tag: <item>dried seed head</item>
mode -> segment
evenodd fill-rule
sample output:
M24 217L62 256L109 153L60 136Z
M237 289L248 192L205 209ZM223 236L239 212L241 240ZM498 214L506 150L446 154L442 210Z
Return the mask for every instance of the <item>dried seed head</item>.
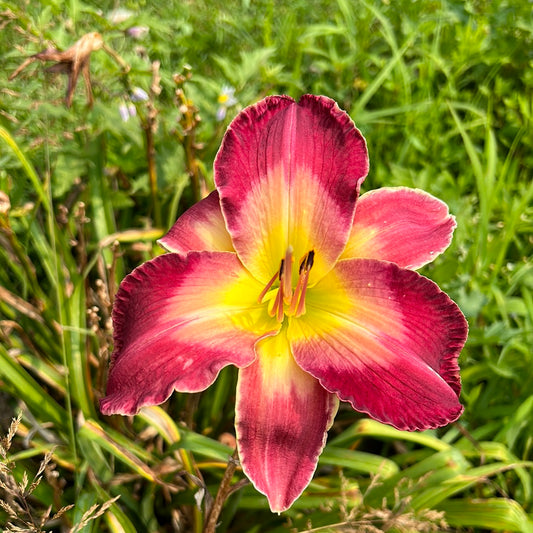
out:
M9 196L4 192L0 190L0 214L4 215L8 214L11 207Z

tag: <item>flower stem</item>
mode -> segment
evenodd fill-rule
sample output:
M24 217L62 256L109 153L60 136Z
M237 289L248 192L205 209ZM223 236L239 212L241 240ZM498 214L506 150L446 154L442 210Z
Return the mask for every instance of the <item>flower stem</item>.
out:
M190 67L186 67L183 74L175 74L174 79L177 86L176 93L177 102L181 115L180 122L181 130L177 136L184 149L186 163L186 170L191 182L194 199L195 203L199 201L207 194L205 179L202 172L197 155L198 151L201 146L196 139L196 131L200 122L200 118L197 107L193 103L186 95L184 85L193 76Z
M157 174L155 157L156 155L154 136L157 129L157 118L158 112L154 103L161 91L159 69L160 65L159 61L152 62L152 81L150 89L150 96L146 106L147 108L146 119L143 126L146 142L146 153L151 196L152 200L153 217L156 227L161 227L161 215L159 206L157 186Z
M155 157L155 153L154 138L152 129L152 125L150 122L143 126L145 135L146 151L146 156L147 160L150 190L154 222L157 228L161 226L160 213L158 202L157 189L157 175Z

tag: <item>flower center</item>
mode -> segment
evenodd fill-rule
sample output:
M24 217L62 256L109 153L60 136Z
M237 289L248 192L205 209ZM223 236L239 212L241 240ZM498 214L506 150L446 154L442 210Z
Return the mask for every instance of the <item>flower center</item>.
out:
M292 275L294 259L292 246L288 246L285 256L281 261L279 271L276 272L260 294L257 301L261 303L265 300L272 300L273 303L269 305L268 312L270 316L276 317L279 322L282 322L285 315L298 317L305 313L305 297L310 271L313 265L314 259L314 250L311 250L301 258L298 273L298 279L296 285L293 291L292 284ZM272 287L277 280L280 286L271 290Z

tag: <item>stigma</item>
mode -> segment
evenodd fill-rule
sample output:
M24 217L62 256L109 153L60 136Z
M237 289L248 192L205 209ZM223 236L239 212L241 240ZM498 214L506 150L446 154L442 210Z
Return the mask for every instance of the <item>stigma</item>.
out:
M311 250L300 259L298 271L298 278L294 290L292 284L294 259L292 246L288 246L285 256L281 260L279 269L272 277L258 297L258 302L262 303L268 294L273 294L268 299L272 301L268 308L269 315L276 318L281 323L285 315L298 317L304 314L306 309L305 304L305 297L309 279L309 274L313 265L315 252ZM271 289L277 282L278 286Z

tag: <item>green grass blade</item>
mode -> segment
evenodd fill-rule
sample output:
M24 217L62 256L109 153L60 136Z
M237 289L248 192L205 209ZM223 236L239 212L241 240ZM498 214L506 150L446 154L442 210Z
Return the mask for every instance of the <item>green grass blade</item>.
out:
M11 384L11 386L17 397L23 399L34 416L43 421L52 422L63 430L68 419L67 414L63 408L58 404L54 400L24 368L14 359L9 354L3 345L0 344L0 375Z
M13 152L22 165L23 168L27 176L30 180L37 194L40 201L47 212L51 212L51 207L48 195L39 178L35 170L31 164L20 149L16 142L7 130L0 125L0 136Z
M73 293L66 302L66 318L69 326L64 326L66 357L69 373L71 392L73 398L86 418L96 418L96 412L94 406L94 400L90 386L90 373L87 358L86 337L87 333L86 326L86 310L84 282L79 278L73 281L75 285Z
M489 499L464 499L447 501L440 504L437 508L446 512L446 520L451 526L459 528L469 528L473 527L480 528L492 531L512 531L524 533L533 533L533 523L519 504L513 500L501 498L491 498Z
M182 428L180 431L181 439L172 449L181 449L193 451L195 456L198 455L208 458L208 459L226 462L233 452L231 448L217 441L186 429Z
M173 445L181 440L180 430L170 416L162 409L158 406L150 406L142 408L137 417L148 424L158 432L169 445Z
M434 436L431 431L423 432L415 432L401 431L394 428L371 419L363 419L347 429L337 437L329 442L329 446L345 446L365 437L372 437L380 439L388 439L408 441L416 443L438 451L448 450L451 446Z
M366 504L372 507L379 507L383 498L393 498L395 490L399 483L404 482L417 483L423 478L423 482L424 494L429 486L440 486L445 480L453 478L459 474L464 472L468 469L469 464L458 450L451 448L447 450L435 453L411 466L400 471L399 472L368 491L365 495L365 500Z
M109 528L112 533L137 533L138 530L128 517L127 514L121 509L120 499L111 505L104 515L104 518ZM112 496L97 483L93 483L93 487L99 498L103 503L111 500Z
M451 496L463 491L472 486L483 482L488 478L507 471L522 467L532 467L533 463L528 463L524 462L515 464L497 463L482 466L470 469L456 476L442 481L439 485L433 486L426 486L424 491L414 496L411 504L414 509L434 508L440 503Z
M360 451L341 448L337 448L333 446L327 446L319 457L319 464L326 465L349 468L357 472L361 472L375 475L379 474L383 478L389 478L399 471L398 466L392 461L378 455Z
M109 430L105 431L101 425L91 420L87 420L79 430L79 438L85 438L93 441L129 467L130 469L149 481L153 482L157 482L157 476L154 471L131 451L133 447L131 442L127 442L120 443L109 435ZM139 449L134 449L138 454L143 452ZM128 440L122 436L123 441Z

